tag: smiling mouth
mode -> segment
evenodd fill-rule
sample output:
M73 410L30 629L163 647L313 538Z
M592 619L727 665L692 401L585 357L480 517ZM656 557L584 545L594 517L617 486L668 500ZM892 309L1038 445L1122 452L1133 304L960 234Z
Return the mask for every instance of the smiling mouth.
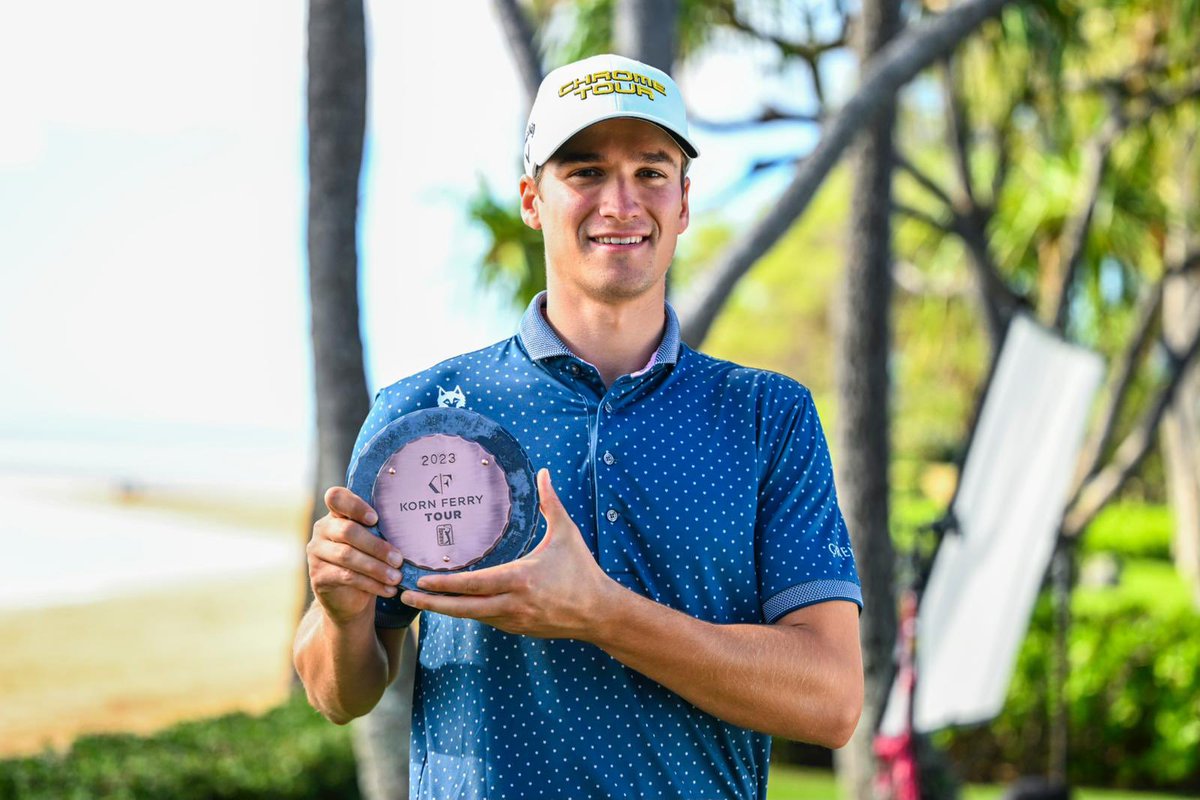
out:
M624 246L635 246L643 242L648 237L642 236L625 236L621 237L615 236L600 236L596 237L589 237L590 241L597 244Z

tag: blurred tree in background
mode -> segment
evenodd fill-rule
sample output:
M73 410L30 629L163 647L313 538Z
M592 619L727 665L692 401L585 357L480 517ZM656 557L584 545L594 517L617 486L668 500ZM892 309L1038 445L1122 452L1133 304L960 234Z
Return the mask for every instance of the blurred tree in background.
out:
M1145 477L1159 423L1164 425L1162 457L1148 468L1164 471L1176 522L1175 553L1180 570L1200 585L1200 378L1195 359L1200 331L1200 211L1197 206L1200 4L1195 0L1082 3L1053 0L1007 6L1002 0L904 4L864 50L876 54L848 98L833 97L828 83L873 23L840 0L530 0L494 0L529 104L545 69L586 55L616 50L667 69L723 48L769 49L773 75L796 74L806 81L786 103L766 98L754 118L710 123L696 116L696 127L748 130L787 121L820 131L820 143L800 159L762 159L723 199L735 205L762 175L790 174L784 191L747 224L718 219L692 229L672 270L672 293L688 343L723 357L791 374L813 388L832 437L844 507L860 553L884 553L886 569L864 571L864 647L870 683L864 720L874 722L891 675L891 537L909 522L914 497L933 510L947 501L955 483L951 463L960 459L983 382L1013 313L1026 309L1069 339L1097 349L1110 361L1110 375L1090 427L1063 533L1074 539L1127 486L1161 501L1163 479ZM520 222L515 195L481 184L470 214L492 237L481 271L483 281L506 286L520 307L545 285L541 236ZM860 156L849 173L834 168L856 137L873 128L884 151L896 140L896 153L869 164ZM875 354L866 390L847 384L835 398L835 376L862 376L864 353ZM316 325L318 292L314 287L314 348L336 341ZM874 462L871 491L847 488ZM858 438L864 413L882 435ZM869 293L846 282L856 274L870 277ZM896 216L867 207L869 198L884 201ZM886 507L896 495L909 498L897 514ZM894 105L897 136L884 132ZM356 270L353 257L338 260L341 270ZM310 224L310 253L322 252ZM310 51L310 85L319 69ZM860 767L856 796L866 796ZM890 200L893 165L900 174ZM864 401L857 413L846 399Z
M1200 42L1195 2L1170 3L1043 4L1014 7L946 62L939 71L940 99L933 114L914 106L910 145L902 156L902 197L896 210L909 220L900 260L923 266L908 273L943 280L969 267L964 293L970 297L993 359L1012 313L1024 308L1067 337L1105 355L1110 372L1092 417L1062 524L1060 615L1051 664L1064 696L1051 691L1050 768L1054 776L1066 779L1071 705L1067 624L1071 545L1134 476L1153 449L1154 434L1169 408L1176 433L1163 439L1175 510L1177 563L1200 601L1196 542L1200 540L1195 452L1198 395L1191 386L1200 344L1200 316L1194 296L1200 256L1194 236L1198 211L1190 188L1200 176L1195 143L1200 77L1194 57ZM1162 478L1141 482L1161 502ZM1160 732L1177 734L1179 727L1163 723ZM915 390L910 396L917 405L925 395Z
M1200 78L1194 54L1200 49L1200 23L1195 2L1044 4L1013 7L938 69L939 107L933 113L914 107L902 152L899 213L909 221L901 229L898 274L913 275L913 283L957 284L958 294L969 296L993 358L1011 314L1024 307L1071 340L1100 351L1112 367L1081 460L1062 534L1076 538L1104 505L1113 499L1153 448L1153 435L1167 408L1182 409L1176 424L1189 429L1178 438L1196 440L1194 411L1200 398L1184 379L1200 339L1197 301L1166 300L1196 289L1200 252L1194 232L1200 219L1194 188L1200 176L1200 154L1196 150ZM1179 520L1180 553L1194 552L1200 520ZM1167 459L1173 471L1195 476L1194 448L1187 457ZM1186 482L1175 481L1176 494L1187 502ZM1179 564L1184 574L1197 574L1195 563ZM917 388L914 401L930 395ZM1194 478L1189 503L1196 505Z
M308 7L307 100L308 134L308 189L307 248L317 421L317 466L305 541L311 536L312 525L326 513L324 495L330 486L343 486L355 439L370 409L371 396L366 383L358 304L358 193L366 120L367 94L366 24L361 0L310 0ZM408 796L408 738L411 722L411 685L395 680L373 712L354 721L354 744L360 788L369 800ZM411 634L402 654L403 672L411 674L415 648ZM313 595L305 577L306 609Z

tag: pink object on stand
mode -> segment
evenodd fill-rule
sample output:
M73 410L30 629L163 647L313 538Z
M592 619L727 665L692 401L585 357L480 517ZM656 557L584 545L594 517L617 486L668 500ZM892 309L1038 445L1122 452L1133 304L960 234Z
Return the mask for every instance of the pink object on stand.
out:
M920 782L914 747L912 720L912 707L916 682L915 658L916 628L918 602L916 590L908 589L902 594L900 616L900 635L897 647L899 663L897 681L908 704L904 728L898 735L876 734L873 745L878 764L875 780L875 796L883 800L920 800Z

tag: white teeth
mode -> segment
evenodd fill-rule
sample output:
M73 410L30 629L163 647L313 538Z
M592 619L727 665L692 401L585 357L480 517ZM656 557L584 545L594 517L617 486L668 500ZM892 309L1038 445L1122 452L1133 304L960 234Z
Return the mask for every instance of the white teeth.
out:
M638 236L634 236L632 237L595 237L595 241L605 244L623 244L621 245L640 243L644 237Z

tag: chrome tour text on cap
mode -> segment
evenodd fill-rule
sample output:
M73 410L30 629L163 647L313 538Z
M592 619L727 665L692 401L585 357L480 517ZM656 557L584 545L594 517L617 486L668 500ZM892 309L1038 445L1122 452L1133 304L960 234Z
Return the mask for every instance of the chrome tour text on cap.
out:
M700 154L689 135L685 104L676 84L666 73L642 62L607 53L571 63L549 73L541 84L526 127L524 154L525 171L530 177L571 137L588 126L607 119L620 118L642 119L657 125L669 133L688 157L695 158Z

